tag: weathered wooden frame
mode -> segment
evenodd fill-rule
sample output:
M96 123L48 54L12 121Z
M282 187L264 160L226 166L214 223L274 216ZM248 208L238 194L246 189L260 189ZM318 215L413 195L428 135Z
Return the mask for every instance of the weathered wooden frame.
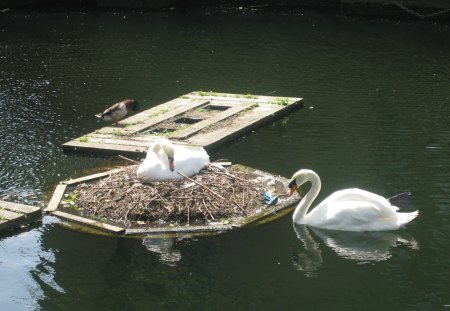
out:
M149 227L145 228L125 228L118 226L111 225L101 221L75 215L59 210L60 202L63 200L68 186L74 186L80 183L93 181L100 178L104 178L113 174L120 172L121 168L117 168L112 170L62 182L57 186L53 195L45 211L54 215L70 223L74 223L86 227L116 235L131 236L162 235L178 235L182 234L199 235L220 233L231 230L270 221L280 217L291 210L289 209L296 204L301 199L296 195L290 198L282 198L282 203L261 208L261 212L256 215L249 217L241 217L234 219L227 220L226 222L211 222L203 226L191 226L187 225L175 227L169 226L161 228L153 228ZM286 178L258 170L246 167L251 170L256 174L262 177L268 177L273 178L287 185L288 181Z
M120 121L121 126L107 126L63 144L63 150L71 152L90 152L129 155L141 155L146 152L150 143L162 136L143 133L148 129L194 109L199 109L208 105L225 107L226 109L215 115L198 122L189 125L175 134L169 137L175 144L179 144L202 147L209 151L216 148L222 144L242 135L303 106L303 98L251 95L205 92L192 92L178 98L146 110Z
M13 229L20 226L29 224L38 221L42 216L42 210L38 207L0 200L0 232L8 230Z

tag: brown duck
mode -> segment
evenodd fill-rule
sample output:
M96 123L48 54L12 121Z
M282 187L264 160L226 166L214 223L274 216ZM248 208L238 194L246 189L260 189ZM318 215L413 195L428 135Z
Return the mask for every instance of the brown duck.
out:
M104 120L105 121L112 121L117 125L119 125L118 121L124 117L128 112L133 111L137 111L139 108L139 104L136 100L132 99L127 99L113 105L105 110L103 113L100 113L95 115L96 117Z

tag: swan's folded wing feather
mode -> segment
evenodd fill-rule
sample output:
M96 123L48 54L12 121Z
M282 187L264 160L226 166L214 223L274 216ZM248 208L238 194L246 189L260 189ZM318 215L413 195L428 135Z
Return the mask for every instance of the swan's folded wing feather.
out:
M197 173L209 163L209 156L203 148L195 150L190 150L186 148L181 147L177 147L175 154L175 169L189 176Z
M381 204L378 202L369 201L351 200L347 200L347 201L336 204L328 210L328 218L331 219L332 218L338 220L343 223L348 222L352 224L356 222L361 223L367 223L372 222L375 220L384 219L388 219L396 217L396 213L395 208L389 205Z
M387 199L377 194L360 189L356 188L350 188L338 191L337 191L330 195L326 200L331 200L330 201L339 203L340 202L352 202L350 201L372 202L383 205L388 203Z

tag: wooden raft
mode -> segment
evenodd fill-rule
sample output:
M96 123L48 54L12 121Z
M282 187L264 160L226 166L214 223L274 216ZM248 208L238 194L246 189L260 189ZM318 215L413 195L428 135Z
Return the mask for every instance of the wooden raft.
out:
M19 226L26 225L36 221L42 217L41 208L37 207L0 200L0 232L8 230L15 228Z
M139 155L146 152L150 143L158 138L165 137L178 144L205 148L208 151L220 145L303 106L303 98L297 98L235 94L208 92L193 92L141 112L120 121L120 126L110 125L63 144L63 151L78 151L99 152L117 154Z
M74 223L80 225L82 229L91 228L94 232L99 231L114 235L131 236L147 236L152 235L159 236L163 235L167 236L211 234L226 232L230 230L263 223L281 217L290 211L293 205L299 202L300 198L297 194L289 198L284 197L279 204L268 206L261 206L260 210L257 214L247 217L243 217L229 218L225 220L215 221L211 221L204 225L185 225L175 226L168 224L162 227L143 226L126 228L120 226L109 224L105 221L82 216L67 212L63 210L63 202L68 194L70 193L69 188L81 183L91 182L120 172L124 168L117 168L112 170L65 181L61 182L56 188L52 197L47 207L44 211L52 214L67 222L72 228ZM256 177L265 179L270 178L276 182L266 187L268 191L279 193L280 187L284 190L289 181L283 177L275 175L248 167L240 166L249 172L253 173Z

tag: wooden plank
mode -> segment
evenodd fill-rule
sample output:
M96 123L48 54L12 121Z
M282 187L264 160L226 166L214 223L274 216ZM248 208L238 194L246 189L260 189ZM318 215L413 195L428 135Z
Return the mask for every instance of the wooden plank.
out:
M42 215L40 207L36 207L17 203L5 201L0 201L0 231L11 229L21 225L25 225L34 221L38 219Z
M125 233L125 229L120 227L111 225L104 223L103 223L90 219L75 215L60 211L53 211L52 214L58 217L65 219L65 220L77 223L91 227L97 229L117 234Z
M25 224L26 222L26 218L24 214L17 213L9 211L4 209L0 209L0 220L1 218L0 225L0 231L8 230L20 225Z
M233 94L206 92L192 92L178 98L141 112L121 121L124 126L109 126L79 138L63 144L63 151L79 151L128 155L144 155L148 149L148 144L161 136L143 134L146 130L160 123L196 108L207 105L214 106L228 106L232 108L213 114L204 114L207 119L188 125L188 127L167 135L168 139L173 139L180 144L202 147L206 149L213 149L225 142L256 128L285 114L301 106L302 98L271 96ZM233 118L233 124L227 123L228 118Z
M223 161L225 162L214 162L210 164L212 165L216 165L226 167L232 166L232 162L228 161Z
M3 208L14 212L19 213L25 214L28 219L31 218L36 217L41 215L41 209L38 207L21 204L12 202L4 201L0 201L0 208Z
M203 99L195 101L191 99L181 100L177 99L166 103L137 114L129 118L120 121L122 125L130 124L130 126L120 127L116 127L108 126L89 134L85 135L88 141L84 142L76 139L63 144L63 150L68 151L75 151L79 150L90 151L99 151L106 152L110 151L114 153L118 151L130 154L142 153L147 150L148 146L142 146L140 142L133 143L132 136L166 120L186 112L187 111L209 103L209 101ZM120 140L118 141L110 141L106 140L102 142L95 139L93 143L90 140L97 135L104 135L107 134ZM113 147L104 142L118 145ZM130 146L136 144L136 149ZM122 146L126 141L126 146ZM123 141L120 137L124 137Z
M137 114L132 117L125 119L120 122L123 124L133 124L130 126L125 128L123 132L129 134L133 134L144 131L149 128L153 126L163 122L168 119L172 118L176 116L184 113L187 111L209 103L209 100L199 99L198 101L186 100L181 101L177 99L158 106ZM103 133L100 129L99 133Z
M204 120L191 125L186 129L181 131L171 136L171 138L180 139L185 139L192 136L192 135L196 134L203 129L214 124L230 117L250 108L255 103L242 103L241 105L230 108L214 116Z
M134 136L133 141L127 140L117 140L119 139L109 140L92 138L89 142L72 141L63 145L63 149L67 151L77 151L78 149L82 150L86 152L100 152L112 154L126 154L135 156L136 155L145 155L151 143L155 140L161 138L160 136L144 135L139 136ZM185 142L174 142L175 144L184 145L192 145Z
M136 146L139 148L148 148L152 142L162 137L158 135L152 135L145 133L141 133L131 136L127 137L119 138L117 136L101 134L89 134L88 138L89 142L100 143L118 144L123 145ZM177 144L188 144L178 140Z
M67 186L66 184L59 184L56 188L50 201L48 204L46 209L43 210L46 212L51 212L56 210L64 194L64 192Z
M117 145L98 143L86 143L75 141L70 142L63 145L63 149L69 151L74 151L81 150L89 152L98 152L100 151L106 153L111 153L116 154L119 152L123 154L141 154L147 151L148 147L129 146Z
M194 226L173 227L151 228L152 227L145 228L141 228L125 229L125 235L134 235L155 234L170 234L181 233L185 234L190 233L197 233L218 232L230 230L237 227L231 224L222 224L218 225Z
M136 136L119 136L99 134L90 134L86 136L85 142L78 140L79 142L103 144L118 145L130 146L139 148L143 147L148 146L148 141L150 141L152 137L151 135L145 135L148 136L146 140L139 139L135 139Z
M82 177L74 179L66 180L68 181L63 181L62 184L69 185L71 185L88 181L101 178L104 177L109 176L122 170L124 169L122 168L118 168L116 169L110 170L106 172L98 173L87 176Z
M3 219L12 220L16 220L21 218L25 219L25 215L24 214L11 211L4 209L0 209L0 218Z
M261 105L236 118L231 125L230 123L225 127L219 127L211 131L190 137L186 141L192 144L203 146L205 149L210 150L225 142L229 141L239 136L244 133L248 132L257 128L264 124L274 120L285 114L297 109L303 105L303 101L299 101L287 106L272 104Z
M295 101L301 100L302 98L291 97L277 96L255 95L234 94L226 93L211 93L214 95L206 95L202 96L197 93L199 92L193 92L186 95L192 99L201 100L201 99L206 100L216 101L231 102L241 101L242 102L249 102L261 104L268 104L276 102L280 99L285 98Z
M115 145L119 145L126 146L140 150L142 148L148 147L148 143L147 141L137 140L134 139L134 136L129 138L108 137L97 135L93 135L88 137L88 141L84 142L86 144L98 144ZM148 136L148 141L149 139L154 136L148 135Z

